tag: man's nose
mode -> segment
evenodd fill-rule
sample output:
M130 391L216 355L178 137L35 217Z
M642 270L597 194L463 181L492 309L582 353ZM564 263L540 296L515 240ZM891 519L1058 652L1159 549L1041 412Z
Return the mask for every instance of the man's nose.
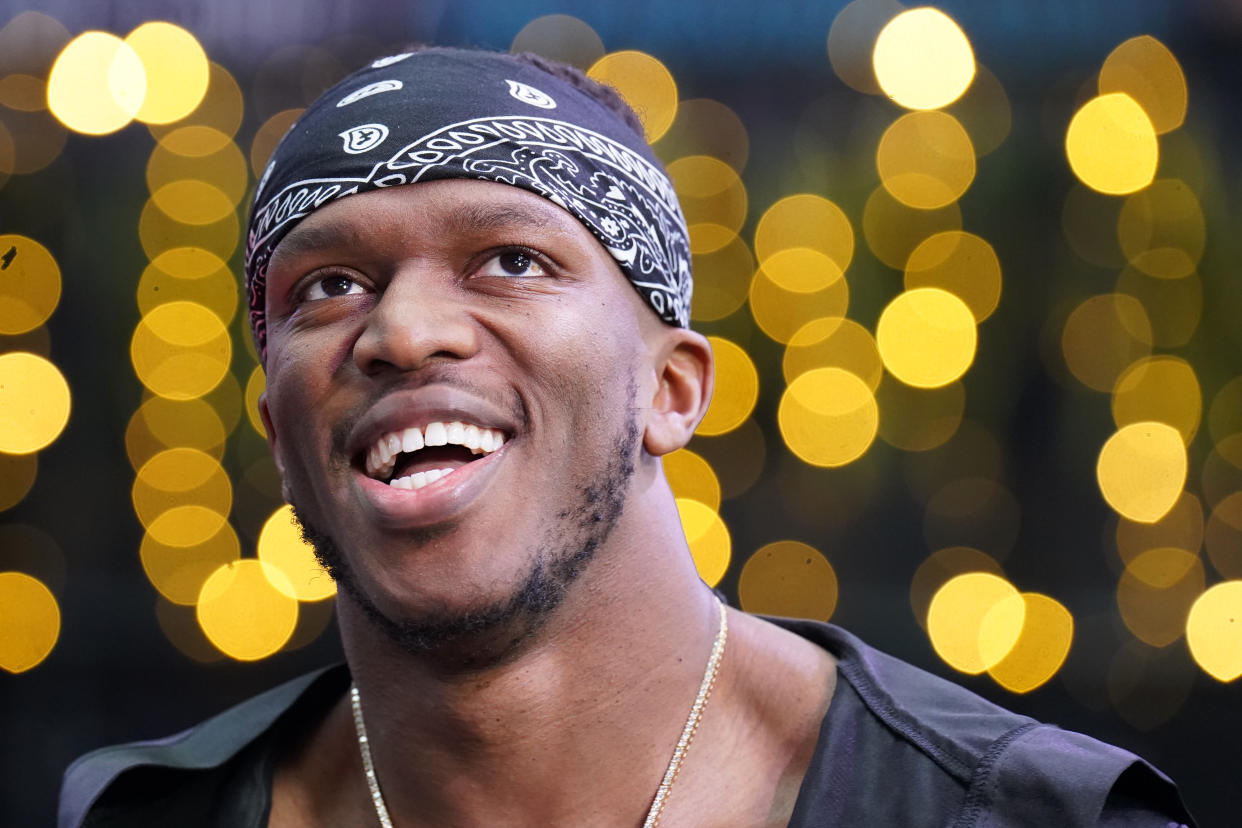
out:
M354 361L362 372L369 375L389 370L413 371L436 359L459 360L472 356L478 349L479 331L464 291L455 281L443 275L433 275L412 268L395 274L367 316L365 327L353 348Z

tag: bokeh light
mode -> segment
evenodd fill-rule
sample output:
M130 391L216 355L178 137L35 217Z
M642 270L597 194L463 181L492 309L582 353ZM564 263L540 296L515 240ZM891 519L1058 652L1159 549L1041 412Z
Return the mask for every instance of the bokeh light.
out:
M1242 578L1242 491L1237 491L1223 498L1214 507L1205 527L1203 539L1208 556L1217 572L1225 578L1236 579Z
M699 575L710 586L715 587L727 571L731 559L732 541L728 528L715 510L698 500L677 498L676 503L680 516L684 533Z
M590 25L577 17L565 14L549 14L535 18L525 25L514 37L509 50L514 53L530 52L586 70L604 55L605 47L600 37Z
M1175 280L1148 275L1133 265L1128 265L1121 271L1116 283L1116 293L1132 296L1146 309L1151 332L1151 344L1156 347L1173 348L1186 345L1198 331L1204 310L1204 283L1196 272Z
M954 382L932 389L912 387L901 382L886 382L879 385L876 396L881 413L879 435L887 444L906 451L929 451L942 445L952 438L961 422L965 408L966 394L962 383Z
M150 155L146 170L146 179L149 191L156 197L156 203L171 216L187 223L201 224L219 220L227 212L240 203L245 194L248 178L247 164L239 148L228 136L209 127L195 126L175 130L164 136ZM180 217L173 209L176 198L158 196L164 190L187 180L208 184L220 192L229 205L227 209L217 209L219 214L204 220L192 220ZM205 212L200 208L192 213L196 216Z
M262 177L266 167L280 140L289 130L304 110L300 107L281 111L271 116L258 128L252 140L249 158L252 172L257 179Z
M717 511L720 507L721 497L721 486L716 474L709 463L700 455L683 447L662 457L662 463L665 476L675 497L679 499L694 499Z
M99 31L88 31L73 39L58 56L48 79L48 105L51 112L69 129L89 135L102 135L117 131L129 123L142 106L148 82L141 59L129 45L114 35Z
M1097 480L1104 498L1115 511L1131 520L1147 523L1156 522L1171 509L1182 494L1188 468L1186 448L1179 431L1173 427L1159 422L1136 422L1122 427L1109 438L1101 449L1097 463Z
M163 252L176 248L198 247L207 250L219 258L226 261L231 258L238 245L240 236L240 222L235 211L229 209L219 220L205 224L188 224L171 217L152 197L144 206L138 220L138 233L144 251L148 258L154 260ZM228 197L221 192L208 194L209 202L217 205L215 212L219 212ZM169 193L170 199L180 195L183 201L186 194ZM186 205L187 210L195 209L194 204ZM203 187L211 187L203 181Z
M970 85L975 73L974 55L966 35L948 15L935 8L923 7L901 12L887 24L876 39L873 60L875 75L882 90L898 104L910 109L929 110L946 106L960 97Z
M693 255L692 270L695 280L691 309L691 318L696 321L712 321L724 318L741 308L747 299L751 281L756 269L755 261L747 244L739 237L733 236L728 242L710 252Z
M692 253L710 253L728 244L740 229L747 213L747 192L740 178L733 168L721 160L705 155L694 155L678 159L667 165L667 171L677 193L690 232Z
M976 63L976 73L973 81L965 94L951 105L947 111L965 127L973 145L975 154L980 158L999 148L1009 135L1012 127L1012 107L1007 93L995 75L984 65Z
M1073 376L1088 387L1098 391L1110 392L1125 369L1151 353L1151 327L1148 315L1142 304L1133 297L1123 294L1106 294L1086 299L1070 313L1062 329L1061 346L1066 364Z
M23 500L29 492L35 481L38 469L38 458L36 454L14 455L0 452L0 512L11 508Z
M914 617L920 626L926 629L926 620L932 599L943 585L956 576L972 572L981 572L1003 577L1003 571L995 559L980 550L964 546L954 546L939 549L926 558L919 566L911 579L910 594L910 604Z
M1117 220L1117 235L1120 246L1129 261L1145 274L1164 279L1180 279L1193 273L1203 255L1206 239L1205 218L1198 198L1184 181L1162 177L1126 199Z
M1054 676L1065 662L1073 640L1074 623L1072 615L1061 603L1048 596L1037 593L1022 593L1017 600L1023 601L1023 620L1020 634L1005 656L988 668L989 675L1002 686L1014 693L1027 693L1041 686ZM1003 629L1007 622L1004 614L1013 612L1012 606L1013 598L1007 598L993 607L983 621L982 629Z
M747 560L739 577L738 594L741 607L745 611L767 615L828 621L835 610L838 596L837 577L827 558L817 549L800 541L784 540L763 545Z
M1156 133L1148 116L1134 99L1123 93L1110 93L1093 99L1082 106L1070 122L1066 136L1066 151L1072 171L1087 186L1106 194L1121 195L1132 193L1150 184L1154 178L1159 158L1159 151Z
M767 446L764 432L752 417L747 419L739 428L725 434L706 438L696 436L690 445L707 460L717 475L720 484L722 499L739 497L753 487L763 473L767 455Z
M782 198L766 209L756 225L754 247L755 257L762 262L784 249L803 247L819 251L834 261L842 272L847 270L852 260L854 251L854 234L849 220L844 211L832 201L814 194L800 193Z
M167 125L149 123L148 127L155 138L162 139L169 133L190 126L210 127L216 131L231 138L235 136L242 122L245 106L242 91L230 72L221 65L209 61L207 90L198 106L186 117Z
M0 669L15 674L27 671L39 665L53 649L59 637L61 622L60 609L55 597L42 581L20 572L6 571L0 573Z
M184 400L202 396L217 387L228 371L232 353L232 342L221 319L204 306L185 301L176 301L157 306L144 316L136 328L130 344L130 356L136 374L146 387L155 393L171 399Z
M237 280L225 262L212 252L198 247L175 247L160 253L144 269L137 287L137 302L139 310L145 315L153 311L157 306L176 301L185 301L205 307L226 324L233 319L238 307L240 292Z
M259 409L259 400L265 389L265 375L262 366L255 366L247 380L244 392L244 405L248 421L253 429L261 436L266 437L266 430Z
M1174 507L1160 519L1152 523L1143 523L1120 517L1115 534L1117 549L1122 561L1128 564L1145 551L1159 547L1170 547L1196 554L1205 540L1205 520L1202 503L1197 496L1189 492L1183 492Z
M1199 383L1192 365L1177 357L1162 355L1137 361L1121 375L1113 391L1112 410L1114 421L1118 427L1144 421L1161 422L1178 429L1187 445L1191 443L1198 429L1202 410L1202 396Z
M967 674L979 674L999 663L1011 650L1021 634L1025 617L1025 603L1016 589L1002 577L984 572L969 572L952 578L939 588L930 602L927 618L927 631L935 651L951 667Z
M0 452L11 454L26 454L42 450L60 435L68 421L71 405L70 389L64 377L54 364L40 356L25 352L0 353Z
M934 388L946 385L962 376L973 362L977 339L975 318L969 307L958 297L938 288L917 288L902 293L886 306L877 324L876 339L878 349L888 371L906 384L922 388Z
M156 454L138 470L131 492L131 498L136 514L143 526L154 533L153 525L159 517L175 506L192 504L204 507L220 515L228 515L232 507L233 493L230 478L217 460L207 453L186 447L174 447ZM157 539L166 542L172 541L157 535Z
M694 98L681 101L673 124L655 145L655 149L662 159L672 159L696 155L704 155L719 159L739 173L745 168L749 155L750 140L745 124L731 108L716 100L705 98Z
M777 251L764 260L761 265L766 276L780 288L793 293L806 294L825 290L844 277L841 269L833 259L821 252L807 247L794 247Z
M714 393L708 410L696 429L696 433L709 436L723 434L736 428L749 417L757 401L759 392L759 379L758 372L751 357L738 345L722 337L710 336L709 340L715 359L716 380Z
M281 571L286 577L273 581L273 586L282 591L292 588L287 594L300 601L314 602L333 596L336 592L336 583L316 558L313 547L302 539L300 527L293 515L292 508L286 504L277 509L264 524L260 532L257 545L258 558Z
M672 74L657 58L640 51L628 50L606 54L589 67L588 76L615 88L642 120L648 142L656 142L672 125L678 109L678 90Z
M142 567L149 581L166 600L178 605L189 606L196 603L206 580L218 569L240 559L240 542L233 527L226 522L220 521L216 532L200 542L187 545L173 545L161 542L151 531L144 534L139 550Z
M883 372L883 366L874 338L864 327L852 320L839 317L825 317L810 321L795 332L786 346L782 362L782 369L785 381L789 383L806 371L824 367L840 367L859 377L874 391L879 387Z
M242 559L220 567L204 582L196 608L198 622L213 645L230 658L241 661L255 661L275 653L289 640L297 623L299 603L293 596L294 588L280 569L257 559ZM272 584L283 583L280 590Z
M878 428L878 407L870 387L861 378L841 368L827 367L814 369L800 374L791 382L781 398L778 413L778 422L781 434L788 448L803 461L814 466L835 467L846 465L863 455L874 441Z
M145 89L141 105L132 115L137 119L148 123L165 124L182 119L196 108L206 94L209 78L208 61L202 47L191 33L182 28L167 22L153 21L137 26L123 41L140 60L145 76Z
M25 333L45 323L57 307L61 296L61 271L53 255L40 243L23 235L11 234L0 234L0 334L11 335Z
M1188 645L1197 664L1212 677L1222 682L1230 682L1242 674L1242 581L1234 580L1215 585L1202 594L1194 603L1188 615L1186 631Z
M882 184L869 195L863 211L863 234L869 248L882 263L896 270L904 269L913 251L927 238L938 233L960 230L962 226L961 209L957 201L941 208L928 210L913 208L898 201Z
M846 279L840 278L834 280L824 289L808 293L800 293L785 289L776 283L761 265L751 280L748 297L749 309L756 324L767 336L778 342L789 343L798 330L815 319L844 317L849 307L850 290ZM792 259L772 257L780 264L788 264Z
M993 247L985 240L974 234L961 231L951 231L935 234L922 241L911 253L904 270L904 285L907 290L924 287L935 287L950 292L965 302L978 322L987 319L998 306L1002 288L1002 280L1000 263Z
M1136 637L1154 647L1167 647L1182 636L1191 605L1204 589L1205 572L1197 554L1173 547L1159 547L1143 552L1127 564L1117 586L1117 604L1123 622Z
M1139 103L1149 117L1157 133L1166 133L1181 126L1185 119L1188 100L1187 84L1181 68L1176 58L1166 46L1150 35L1142 35L1125 41L1116 47L1105 60L1099 75L1098 85L1100 94L1125 93Z
M175 447L196 449L218 460L222 459L227 433L219 414L209 403L201 399L178 401L152 395L131 416L125 435L127 455L135 471L161 451Z
M835 17L828 33L827 52L832 68L840 79L855 90L868 94L878 94L882 91L876 78L873 56L876 39L889 21L905 9L897 0L852 0Z
M908 113L892 123L881 138L876 156L877 168L884 187L903 204L920 209L937 209L957 200L971 184L976 172L975 153L967 132L953 116L940 111L918 111Z

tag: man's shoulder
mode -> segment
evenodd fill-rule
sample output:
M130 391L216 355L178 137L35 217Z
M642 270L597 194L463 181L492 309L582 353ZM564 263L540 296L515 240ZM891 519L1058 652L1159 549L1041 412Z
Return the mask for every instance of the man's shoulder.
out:
M840 814L889 810L898 824L920 824L917 813L929 824L980 825L1095 825L1118 809L1129 808L1139 815L1169 814L1168 820L1147 822L1137 817L1130 825L1189 823L1171 780L1129 751L1003 708L962 687L873 648L834 625L780 619L778 623L826 648L838 661L838 689L823 725L816 758L808 777L822 806ZM895 787L910 792L908 805L895 794Z
M122 777L134 772L183 771L203 771L224 766L272 730L274 725L303 699L318 692L339 694L339 688L348 682L348 674L343 664L305 674L246 700L190 728L167 737L102 747L86 754L74 761L65 772L60 796L58 828L77 828L110 788Z

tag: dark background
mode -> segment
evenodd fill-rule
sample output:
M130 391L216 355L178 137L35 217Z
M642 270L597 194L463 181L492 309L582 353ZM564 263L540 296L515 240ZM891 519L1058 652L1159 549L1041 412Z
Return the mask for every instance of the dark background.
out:
M981 325L978 358L965 379L967 421L953 441L929 453L905 453L878 441L861 461L833 471L808 468L782 447L776 425L782 347L760 334L746 316L702 326L746 346L761 372L761 396L753 417L767 445L761 480L720 509L733 537L733 563L721 586L734 600L740 567L754 548L781 537L803 540L825 553L839 577L840 600L832 619L879 647L963 684L1008 707L1122 745L1149 758L1178 781L1188 805L1204 826L1238 825L1242 743L1242 696L1195 666L1182 639L1159 650L1136 641L1118 617L1114 592L1121 569L1112 540L1117 518L1100 497L1094 474L1095 454L1113 429L1107 398L1070 378L1055 346L1068 306L1111 289L1118 273L1076 259L1061 234L1062 203L1075 182L1063 150L1065 128L1109 51L1128 37L1151 33L1172 50L1185 70L1191 103L1184 130L1210 170L1199 194L1207 221L1203 318L1193 339L1175 352L1196 367L1207 404L1242 368L1242 289L1239 282L1242 7L1235 3L997 1L937 3L963 27L979 60L1001 80L1012 108L1012 128L1000 149L980 159L976 180L961 201L962 227L991 241L1002 263L1005 290L997 313ZM37 481L26 499L0 515L0 527L24 527L0 549L0 568L25 570L51 586L63 612L60 641L45 662L23 675L0 674L0 824L50 825L61 771L73 757L103 744L167 734L285 678L341 657L334 631L322 631L330 604L306 612L292 647L256 663L190 658L157 624L157 597L137 560L142 531L130 504L124 430L144 394L128 360L129 338L139 318L133 290L145 264L136 222L147 194L142 170L155 140L137 124L103 138L70 134L64 151L47 169L10 178L0 189L0 231L37 238L57 256L64 284L61 303L42 333L0 338L0 351L44 348L68 379L75 407L66 432L40 455ZM285 3L233 0L197 4L150 1L18 4L0 1L0 25L30 7L56 17L73 34L97 28L123 36L145 20L167 19L195 33L210 58L229 69L247 96L245 118L236 138L245 153L258 125L279 110L303 105L347 68L413 41L505 49L526 22L549 13L571 13L593 26L608 50L639 49L658 57L675 75L682 98L711 97L732 107L748 128L751 157L742 175L751 200L744 240L767 205L795 191L819 192L844 207L857 231L850 317L873 330L880 308L901 289L901 275L871 256L859 230L862 205L876 183L873 124L897 118L896 106L850 89L833 74L824 44L842 2L654 2L360 2ZM986 677L961 676L939 660L909 608L910 579L932 550L919 482L979 464L977 445L996 446L995 477L1013 497L1013 519L998 531L986 518L975 530L1001 545L1006 575L1021 588L1055 595L1078 622L1069 661L1052 681L1028 695L1013 696ZM230 437L224 463L235 481L234 521L248 556L263 520L279 503L262 439L243 422ZM817 171L800 166L794 146L816 101L818 136L836 159ZM1206 511L1218 498L1202 480L1214 460L1204 427L1191 449L1188 489L1203 496ZM233 320L235 375L243 386L254 364L240 314ZM724 466L732 449L727 438L697 438L692 447ZM1232 489L1242 489L1242 470L1231 470ZM1207 567L1209 585L1228 576ZM193 617L164 606L174 621Z

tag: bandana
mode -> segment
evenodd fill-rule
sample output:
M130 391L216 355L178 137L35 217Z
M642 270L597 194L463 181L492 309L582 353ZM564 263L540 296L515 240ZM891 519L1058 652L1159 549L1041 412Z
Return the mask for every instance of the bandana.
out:
M507 54L464 50L432 49L378 59L332 88L308 108L280 142L257 187L248 230L245 269L252 328L261 358L266 358L265 273L275 246L298 222L323 205L349 195L423 181L458 178L487 180L518 186L549 199L579 219L602 244L650 307L668 324L688 327L691 290L689 235L672 184L643 138L600 102L552 74Z

